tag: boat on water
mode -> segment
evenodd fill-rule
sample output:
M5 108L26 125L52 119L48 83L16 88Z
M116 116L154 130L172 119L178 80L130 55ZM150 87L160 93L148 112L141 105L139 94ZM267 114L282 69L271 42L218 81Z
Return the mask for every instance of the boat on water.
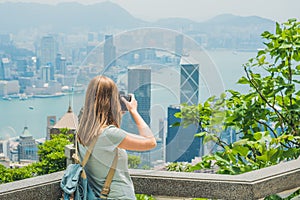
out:
M7 96L3 96L2 99L5 100L11 101L13 99L11 97Z
M43 94L39 95L34 95L31 97L36 98L51 98L64 96L66 94L60 93L55 93L57 94L41 95Z

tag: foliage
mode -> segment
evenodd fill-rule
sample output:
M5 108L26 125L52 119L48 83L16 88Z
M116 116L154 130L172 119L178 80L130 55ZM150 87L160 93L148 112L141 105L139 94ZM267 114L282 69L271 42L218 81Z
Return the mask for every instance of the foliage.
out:
M300 194L300 189L298 189L298 190L292 193L292 194L285 198L281 198L280 196L276 195L272 195L265 198L265 200L290 200L294 198L295 197L299 196Z
M214 142L223 150L212 154L204 156L201 162L191 168L191 171L206 168L210 168L214 165L217 165L219 169L218 173L225 174L238 174L273 165L283 161L286 161L298 158L300 154L300 93L299 88L300 62L300 23L293 19L291 19L281 25L276 22L276 33L264 32L262 35L266 49L258 51L256 58L251 58L243 67L246 75L238 80L238 84L245 84L249 86L249 92L245 94L233 90L229 90L218 98L212 96L202 104L189 106L183 103L181 111L174 116L182 119L180 125L185 126L192 124L198 125L200 128L196 136L203 138L203 143L210 141ZM238 141L228 144L222 138L220 134L221 132L235 131L239 137Z
M168 163L166 166L167 171L185 172L191 172L192 164L191 164L187 162L175 162L173 163Z
M151 194L151 196L144 194L137 194L135 195L137 200L155 200L155 199Z
M141 162L141 158L138 156L132 155L128 155L128 167L133 169L137 169L139 165Z
M52 139L47 141L43 144L39 146L38 154L40 160L39 165L41 169L40 174L47 174L59 171L66 169L66 158L64 154L64 149L66 145L72 143L69 141L73 138L72 137L71 135L59 134L57 135L52 135Z

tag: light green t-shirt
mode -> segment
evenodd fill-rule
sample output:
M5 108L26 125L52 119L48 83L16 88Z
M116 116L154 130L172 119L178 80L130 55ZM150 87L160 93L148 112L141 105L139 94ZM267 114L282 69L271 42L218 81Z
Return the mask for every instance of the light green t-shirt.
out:
M96 194L99 195L104 184L107 175L110 168L115 155L116 155L117 146L120 144L125 137L127 133L125 131L114 126L109 126L99 136L93 151L85 167L85 168L90 186L95 190ZM128 159L127 152L123 149L118 148L118 157L117 168L114 175L110 188L109 199L132 200L136 200L135 196L133 184L128 171ZM81 161L83 159L81 155L85 155L87 147L85 147L80 144L78 144Z

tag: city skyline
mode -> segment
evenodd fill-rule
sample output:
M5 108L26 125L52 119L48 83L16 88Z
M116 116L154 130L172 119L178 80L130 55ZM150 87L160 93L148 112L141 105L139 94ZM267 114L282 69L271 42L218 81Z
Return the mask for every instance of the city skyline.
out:
M153 21L163 18L186 18L200 22L201 21L207 20L221 14L226 14L228 13L241 16L258 16L280 22L283 22L290 18L300 18L300 14L297 8L300 6L300 2L296 0L281 1L281 0L272 0L261 1L257 0L247 1L231 0L222 2L217 0L189 0L185 1L177 0L172 1L172 6L170 6L170 1L148 0L143 1L137 0L129 0L125 1L119 0L111 0L109 1L119 5L125 9L131 14L136 17L144 20ZM6 0L3 2L31 2L43 4L56 4L68 2L76 2L87 5L104 2L108 0L34 0Z

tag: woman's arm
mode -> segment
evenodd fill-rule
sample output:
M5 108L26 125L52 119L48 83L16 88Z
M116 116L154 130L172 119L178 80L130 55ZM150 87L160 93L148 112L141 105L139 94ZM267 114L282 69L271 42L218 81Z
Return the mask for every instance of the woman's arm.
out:
M144 151L152 149L156 147L156 140L150 128L149 127L137 111L137 102L132 93L131 97L131 101L130 102L126 101L122 96L122 101L126 104L127 108L135 122L138 129L139 135L133 134L127 134L127 135L124 139L119 145L119 147L128 150Z

